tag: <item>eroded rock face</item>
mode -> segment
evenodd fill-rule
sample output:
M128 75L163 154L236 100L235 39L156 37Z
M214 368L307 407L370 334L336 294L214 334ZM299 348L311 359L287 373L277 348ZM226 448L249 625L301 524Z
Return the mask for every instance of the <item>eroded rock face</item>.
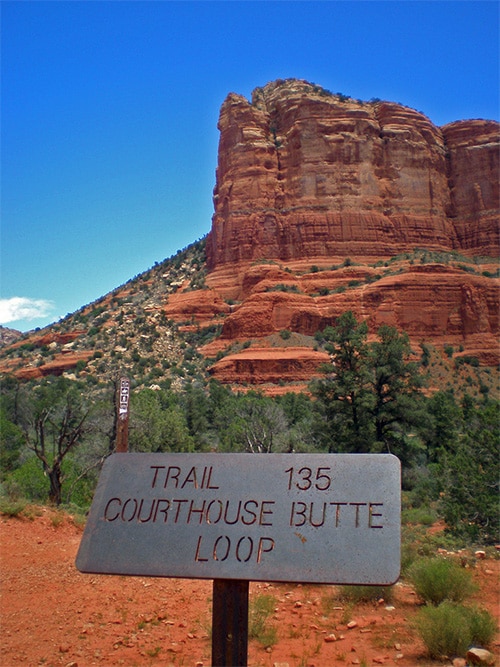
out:
M442 131L449 153L449 179L451 199L451 212L454 217L454 224L460 248L464 250L491 256L497 256L499 251L499 156L499 128L497 122L481 120L470 120L450 124L443 127Z
M461 341L473 335L483 335L491 344L500 328L498 304L499 281L472 275L439 265L410 267L408 272L380 279L375 284L364 284L341 293L313 297L306 291L315 289L310 276L295 281L301 293L282 291L262 291L268 282L263 280L235 311L225 319L222 334L227 339L262 337L285 329L311 335L327 326L333 326L340 315L347 310L352 310L358 319L367 321L373 333L384 323L406 331L411 338L447 339ZM317 284L339 285L347 281L347 277L326 273L316 277Z
M212 376L222 382L256 385L264 383L284 383L288 384L297 383L307 384L311 379L319 374L318 369L321 364L329 362L329 357L326 353L303 348L270 349L266 348L254 348L250 350L245 350L237 354L227 356L212 367L211 372Z
M219 156L214 200L215 212L207 245L208 269L239 261L265 259L291 260L310 257L358 257L389 256L419 247L435 250L459 250L472 254L497 255L499 249L498 226L498 169L499 125L492 121L462 121L438 128L420 112L390 102L363 103L329 94L322 89L302 81L275 82L254 91L251 103L239 95L230 94L222 105L219 122L220 135Z
M80 351L82 352L69 353L56 355L54 359L42 365L36 366L28 365L20 369L15 370L13 373L17 378L26 380L39 378L51 375L59 376L66 372L73 370L77 365L81 361L87 362L91 357L93 353L90 351ZM6 368L1 368L2 372L6 372Z

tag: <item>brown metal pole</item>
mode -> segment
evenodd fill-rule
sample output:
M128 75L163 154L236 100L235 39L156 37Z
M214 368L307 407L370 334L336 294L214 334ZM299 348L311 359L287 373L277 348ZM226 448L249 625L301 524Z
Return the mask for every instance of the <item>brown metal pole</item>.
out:
M247 667L248 653L248 622L249 600L249 581L239 580L215 579L213 584L212 633L212 667Z
M128 452L128 434L129 412L130 382L127 377L121 377L118 384L116 403L116 408L118 417L117 422L116 442L115 451L118 452Z

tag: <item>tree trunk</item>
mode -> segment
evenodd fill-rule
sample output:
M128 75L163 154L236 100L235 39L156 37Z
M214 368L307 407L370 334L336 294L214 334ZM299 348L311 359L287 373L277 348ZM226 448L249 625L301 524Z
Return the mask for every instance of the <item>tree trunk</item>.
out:
M50 502L58 506L62 503L62 492L61 469L59 465L54 465L47 473L49 478L50 484L49 498Z

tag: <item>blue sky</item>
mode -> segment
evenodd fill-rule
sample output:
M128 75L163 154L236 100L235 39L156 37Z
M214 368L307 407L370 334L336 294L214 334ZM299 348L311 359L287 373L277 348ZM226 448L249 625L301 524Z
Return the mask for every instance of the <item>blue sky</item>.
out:
M221 103L230 91L250 97L252 89L278 78L298 77L359 99L382 98L402 103L426 113L437 126L465 118L499 118L499 4L495 1L305 1L235 1L37 2L1 1L2 198L0 323L24 331L48 324L94 300L206 234L210 230L218 139L217 120Z

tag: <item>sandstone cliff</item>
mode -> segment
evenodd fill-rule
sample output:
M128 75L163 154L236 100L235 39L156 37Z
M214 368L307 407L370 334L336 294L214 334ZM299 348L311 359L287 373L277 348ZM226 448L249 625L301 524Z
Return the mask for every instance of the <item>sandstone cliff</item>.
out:
M291 260L312 257L387 257L419 247L434 250L456 250L471 254L497 256L499 249L499 126L495 121L462 121L439 128L421 113L394 103L384 102L364 103L330 93L302 80L277 81L254 91L251 103L240 95L230 94L222 105L219 122L220 138L212 227L207 244L208 269L243 260Z
M499 257L499 124L491 120L464 120L438 128L421 113L398 104L379 101L363 103L297 79L271 83L254 91L251 101L231 93L222 105L219 122L220 138L212 227L207 240L208 285L223 298L236 302L225 316L221 338L205 352L221 350L223 341L253 340L251 349L233 354L215 364L212 373L224 381L275 382L278 367L289 380L292 352L282 359L276 351L263 352L264 340L286 329L306 337L333 323L342 312L353 310L358 319L367 321L372 333L384 322L406 331L415 345L428 340L439 346L454 345L491 366L499 361L499 283L494 266L465 267L458 258ZM301 357L296 346L295 370L298 378L311 373L312 356ZM377 262L400 256L392 271L377 271ZM438 259L429 263L416 250L420 247Z

